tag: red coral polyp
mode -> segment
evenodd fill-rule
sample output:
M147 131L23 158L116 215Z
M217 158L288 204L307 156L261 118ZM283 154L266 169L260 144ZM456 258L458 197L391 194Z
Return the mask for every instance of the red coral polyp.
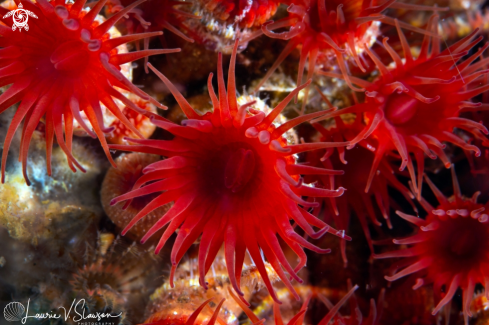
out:
M489 218L486 211L488 207L477 203L478 192L471 198L464 198L461 194L455 173L452 166L452 174L454 190L454 197L446 198L426 176L427 182L441 204L436 209L421 197L420 203L429 214L425 220L398 212L399 216L413 224L419 228L418 233L405 239L394 240L394 243L401 245L412 245L411 247L397 251L378 254L375 258L404 257L412 258L407 267L390 276L386 276L387 280L394 281L405 276L416 273L420 275L414 288L414 290L425 284L434 283L434 294L440 294L443 286L445 294L433 311L433 316L445 305L449 303L459 287L463 290L463 310L466 324L468 324L468 316L472 316L470 310L470 305L473 298L476 284L483 284L487 290L489 283Z
M318 169L295 164L294 154L310 150L347 145L349 142L329 143L319 143L288 145L282 136L287 130L324 112L315 113L296 118L276 128L272 123L289 102L305 85L296 89L267 116L262 112L253 110L247 111L250 103L238 107L236 97L234 68L237 48L236 42L229 70L228 92L226 92L222 68L222 58L219 54L218 73L219 92L217 97L213 90L210 75L208 85L214 111L201 116L197 114L169 80L150 65L151 69L159 76L172 93L188 118L180 126L162 118L152 120L156 125L172 133L175 137L172 141L128 139L137 145L112 145L114 149L154 153L168 158L147 166L142 177L135 184L134 190L113 200L113 204L151 193L162 192L138 214L126 228L124 233L149 212L171 201L175 201L174 206L143 236L143 242L164 226L169 223L156 248L157 254L172 234L179 229L171 254L172 275L184 254L202 233L198 258L201 285L206 286L204 278L222 244L225 243L226 264L234 289L241 294L239 283L246 249L251 256L273 297L277 301L262 258L261 251L290 290L294 290L282 267L297 281L301 281L296 272L306 264L306 257L302 247L321 253L326 253L330 250L317 248L295 232L289 220L293 219L310 237L317 238L328 232L336 234L335 230L309 213L306 209L317 204L305 201L300 196L319 197L335 197L343 194L343 188L334 190L322 189L303 184L299 175L319 173ZM281 237L301 259L295 271L286 260L277 237Z
M366 88L366 102L330 114L334 116L349 113L363 114L367 126L350 142L355 143L371 136L378 141L374 162L371 169L367 188L369 187L379 164L386 153L397 151L401 159L400 171L407 167L416 191L420 197L425 155L433 159L440 158L446 166L450 167L450 161L442 149L446 146L441 142L450 142L466 150L474 151L478 157L480 150L476 146L466 143L463 139L452 133L454 127L463 130L482 140L485 145L489 144L486 136L489 132L485 126L460 116L464 108L476 108L477 104L470 102L471 98L489 89L489 85L475 87L477 81L488 71L480 69L486 64L485 60L472 64L487 48L487 44L462 62L456 63L483 39L475 36L477 31L440 53L440 39L426 35L417 60L412 57L410 48L403 34L397 24L405 59L401 59L384 38L383 43L395 63L395 68L388 69L372 51L365 49L379 69L381 76L372 82L352 77L352 82ZM428 29L436 32L438 16L433 14ZM411 153L416 160L418 170L416 174ZM331 73L323 72L331 77Z
M26 183L30 184L26 174L27 155L30 141L39 121L44 118L46 130L47 166L49 176L51 172L50 160L54 136L67 157L70 168L74 171L83 168L72 155L71 150L74 119L93 137L98 137L109 159L113 163L104 135L111 130L104 127L100 102L104 105L133 132L139 136L139 132L120 111L113 99L117 98L129 107L137 111L143 111L129 101L114 86L131 92L149 101L149 96L133 85L120 73L120 65L151 55L176 52L180 50L155 50L118 54L116 47L128 42L160 34L156 33L139 34L111 39L107 32L126 12L145 0L139 1L100 24L94 20L106 2L101 0L88 12L81 11L86 0L78 0L73 4L65 4L64 0L52 1L40 0L35 3L24 1L25 8L35 14L39 18L29 20L30 30L19 33L4 25L0 26L1 43L0 56L0 86L12 85L0 97L0 112L4 111L16 103L20 103L6 135L2 157L2 182L4 182L7 156L12 139L19 125L24 121L20 153ZM94 130L89 129L80 116L81 111L85 112ZM1 20L7 25L11 26L11 18ZM8 11L1 7L0 15L4 16Z

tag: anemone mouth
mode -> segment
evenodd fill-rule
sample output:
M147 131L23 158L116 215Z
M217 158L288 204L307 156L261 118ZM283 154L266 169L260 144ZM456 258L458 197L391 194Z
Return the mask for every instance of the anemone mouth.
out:
M79 76L86 70L90 60L90 56L84 43L80 41L74 40L75 41L66 42L56 48L50 57L50 60L56 70L60 73L67 76Z
M416 115L417 109L419 105L419 101L411 96L404 94L392 93L388 98L385 107L385 116L388 121L392 124L397 126L405 124L411 121Z
M232 191L234 193L241 191L248 183L251 179L254 173L255 167L255 154L253 150L242 148L238 148L240 149L230 152L229 158L227 159L226 166L224 172L224 179L225 187Z
M203 163L201 171L203 178L203 183L207 189L211 189L217 195L238 195L249 194L251 188L256 189L260 182L258 175L261 168L260 155L254 147L248 143L242 142L232 142L221 147L209 154L209 158Z

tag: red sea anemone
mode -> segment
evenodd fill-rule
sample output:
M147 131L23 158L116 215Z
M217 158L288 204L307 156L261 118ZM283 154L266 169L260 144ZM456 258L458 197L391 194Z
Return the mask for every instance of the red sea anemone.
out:
M217 97L212 87L212 73L208 80L209 91L214 110L202 116L198 115L169 80L150 65L151 69L158 75L172 93L188 118L180 126L162 118L152 118L156 125L172 133L175 137L171 141L129 139L135 146L112 145L114 149L158 154L167 158L146 167L132 191L113 200L112 204L155 192L162 192L132 220L123 232L127 232L132 226L151 211L171 201L175 201L174 206L143 236L143 242L164 226L169 223L155 250L157 254L173 233L179 229L171 254L172 275L184 254L202 233L198 260L201 286L207 287L204 278L222 244L225 243L226 264L233 288L240 293L240 276L247 249L272 296L277 299L266 271L261 251L288 288L294 290L282 267L297 281L303 281L295 274L307 263L303 247L322 254L330 250L317 248L295 232L290 223L291 218L312 238L318 238L327 232L338 233L305 210L318 204L304 201L300 196L317 197L336 197L343 194L344 188L333 190L316 188L303 183L299 175L324 173L323 169L295 164L294 154L329 147L345 146L349 142L327 143L313 143L288 145L282 136L287 130L324 112L313 113L293 119L278 127L272 123L293 97L308 83L296 89L266 116L263 112L253 110L247 111L249 104L238 106L236 97L235 64L238 43L236 42L230 64L227 93L224 82L221 53L218 62L218 78L219 92ZM282 238L301 259L295 271L286 260L277 238ZM320 228L316 233L312 226Z
M426 35L422 45L418 58L414 59L406 39L397 24L405 59L401 59L384 38L383 43L395 63L395 68L387 68L368 47L366 51L380 70L380 77L371 82L351 77L352 82L365 88L366 102L329 114L325 118L350 113L363 116L367 126L350 142L354 143L370 137L378 142L367 184L368 189L385 154L397 151L402 161L400 171L407 167L413 183L415 192L420 197L425 155L433 159L440 158L448 168L451 162L442 150L445 146L442 142L449 142L480 155L480 148L469 144L452 132L455 127L465 131L487 144L488 140L483 134L488 134L488 130L482 124L460 117L461 111L465 108L476 108L478 104L470 102L471 98L489 89L489 85L477 86L477 82L488 70L480 70L486 64L484 60L471 65L489 45L485 45L464 61L456 63L481 41L482 37L475 37L476 31L440 53L440 39ZM436 31L438 15L433 15L427 29ZM414 155L417 165L417 181L412 158L410 154ZM331 76L334 74L324 72L323 74Z
M459 287L463 290L463 311L466 325L468 322L468 316L471 316L470 305L474 295L475 285L482 284L487 289L489 285L489 217L485 212L489 205L484 206L477 203L478 192L471 198L464 198L461 193L454 170L452 165L452 175L454 194L451 198L446 198L426 176L426 181L436 196L440 204L436 209L423 199L419 201L428 213L425 220L398 212L402 218L419 227L418 233L405 239L394 240L394 243L401 245L411 245L411 247L397 251L382 253L375 258L406 257L411 259L405 262L408 266L391 276L386 276L386 280L393 281L416 272L419 277L413 289L416 289L425 284L434 283L434 294L439 295L444 286L444 295L433 311L433 315L451 300Z
M348 85L353 89L358 91L362 90L353 86L348 76L344 55L347 54L352 56L357 66L365 72L364 65L359 55L364 47L369 47L376 39L379 21L393 23L393 19L380 14L388 8L404 7L395 0L388 0L381 4L377 1L367 0L294 0L288 9L289 16L274 23L262 25L262 32L269 37L279 39L290 40L285 48L257 87L258 90L288 55L296 48L301 47L297 85L301 85L307 57L309 58L307 79L311 78L314 72L319 55L335 56ZM271 30L290 26L289 32L275 33ZM406 24L400 23L406 28L418 31L423 31ZM411 9L427 9L422 6L410 6ZM303 103L303 110L307 97L307 93Z
M127 29L128 34L147 32L158 32L166 29L185 40L192 43L195 41L180 30L181 29L186 29L182 22L187 18L193 19L201 17L196 16L191 13L175 8L178 5L182 6L191 4L190 2L175 0L148 0L136 8L133 7L137 0L107 0L109 3L109 11L114 12L118 12L122 10L126 11L130 16L126 16L124 23ZM143 39L143 49L148 51L150 38ZM147 65L148 59L146 56L144 66L147 73ZM161 44L167 44L161 37ZM129 8L130 6L132 9L128 11L124 8ZM139 42L136 47L139 49Z
M103 126L100 103L104 104L110 111L139 137L139 131L133 127L114 102L115 97L136 111L143 111L130 102L113 86L130 91L145 99L151 98L135 86L120 73L119 65L151 55L176 52L180 50L152 50L121 54L117 54L116 46L132 41L156 35L159 33L139 34L110 39L107 32L126 12L144 1L139 1L100 24L94 20L106 1L100 0L88 13L82 10L86 0L78 0L73 4L65 4L64 0L51 1L39 0L34 3L26 1L24 5L26 9L36 14L38 19L29 19L30 30L17 33L5 25L0 25L1 42L0 57L0 86L12 85L0 97L0 112L4 111L14 104L21 102L7 132L2 155L2 182L4 182L6 163L10 144L19 125L24 121L20 154L26 183L30 184L26 174L27 153L32 135L42 117L46 125L47 164L48 174L51 174L50 160L54 136L67 157L71 170L83 169L73 156L71 152L74 119L91 135L98 137L110 161L114 165L103 133L111 130ZM85 112L94 130L90 131L79 115L81 111ZM4 16L9 11L0 7L0 16ZM2 21L9 26L13 23L10 17ZM66 139L62 139L65 132Z
M285 58L297 47L302 46L301 55L299 66L298 85L300 85L307 57L309 57L308 79L312 76L319 51L328 51L332 54L336 54L341 70L346 69L343 57L345 51L340 48L346 46L355 59L359 67L363 67L357 54L357 44L369 43L375 40L375 33L368 34L366 33L372 22L381 18L380 13L395 1L388 1L383 6L377 7L371 6L369 0L357 0L351 1L337 0L329 1L321 0L301 1L293 1L288 10L290 16L271 24L266 25L262 27L263 33L272 38L290 40L285 49L267 73L260 85L268 78ZM292 26L288 32L274 33L270 30L286 26Z

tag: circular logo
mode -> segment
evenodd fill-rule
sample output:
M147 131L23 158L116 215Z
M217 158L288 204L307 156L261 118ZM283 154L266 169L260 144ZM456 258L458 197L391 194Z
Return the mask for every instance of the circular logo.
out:
M28 10L23 9L23 7L22 3L18 3L18 9L10 11L5 15L2 17L5 19L12 16L13 20L12 30L15 31L17 28L20 32L21 31L23 27L27 32L29 30L29 26L27 24L29 15L30 16L34 18L38 18L34 13Z
M28 15L26 11L21 9L19 9L15 11L13 15L13 20L16 25L20 28L21 28L27 25L28 19Z
M12 302L8 304L7 304L5 308L4 309L4 316L7 321L11 322L16 321L20 321L25 310L25 307L19 302Z

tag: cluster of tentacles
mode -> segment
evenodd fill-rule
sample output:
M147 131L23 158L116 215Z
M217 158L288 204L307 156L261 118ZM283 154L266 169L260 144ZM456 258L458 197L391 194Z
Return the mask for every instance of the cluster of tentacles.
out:
M355 148L348 150L342 147L313 151L306 154L305 161L309 166L322 167L332 170L331 175L313 175L305 177L306 182L312 183L316 182L316 186L332 189L337 185L348 189L342 197L325 199L324 203L328 207L324 213L327 220L332 219L338 229L348 230L352 209L357 215L372 253L374 252L373 242L369 229L368 220L378 228L383 224L377 218L377 214L371 198L374 198L377 206L389 228L393 228L389 217L391 199L388 192L388 186L395 188L410 202L414 197L409 190L395 177L394 172L386 159L377 167L378 172L373 179L369 191L366 191L370 166L365 162L373 162L375 153L376 143L371 143L367 140L362 140ZM314 128L321 134L321 141L329 141L334 142L351 141L364 128L360 118L351 123L345 122L340 118L336 117L334 126L326 128L318 123L313 124ZM344 263L347 264L346 247L346 241L342 239L341 244L342 255ZM318 216L321 212L321 205L312 213ZM334 176L346 174L343 176Z
M332 1L320 0L300 0L298 1L291 1L288 10L289 16L275 22L270 21L262 25L261 32L256 32L252 35L246 41L263 33L270 38L281 39L289 41L273 65L268 70L261 82L256 87L257 91L265 83L290 53L296 49L300 48L300 56L297 81L297 85L301 85L307 59L308 64L306 81L312 77L319 62L334 67L334 57L346 81L352 90L361 91L362 89L354 86L349 77L347 58L353 58L354 64L364 73L368 64L362 53L376 41L380 21L392 25L396 23L404 28L425 34L424 31L408 24L393 19L382 14L387 8L400 8L420 10L444 10L443 8L429 7L399 3L394 0L389 0L382 3L370 0L336 0ZM308 89L306 89L301 112L303 114L308 98ZM284 27L290 27L289 31L277 33L272 32Z
M383 38L383 44L394 62L395 68L387 68L380 60L376 54L368 49L366 51L379 70L381 76L371 82L350 76L353 83L365 88L365 102L329 114L316 120L352 113L365 122L365 126L351 142L350 148L364 139L371 139L377 142L374 158L367 182L366 188L368 192L379 165L386 155L397 152L401 160L400 170L408 169L415 193L420 198L425 155L432 159L440 158L446 167L450 166L449 159L443 150L446 146L441 142L448 142L480 155L480 149L464 140L452 132L455 127L465 131L485 145L489 143L486 137L488 130L483 124L460 117L465 108L477 108L481 103L471 103L471 99L489 89L489 85L478 86L478 82L487 72L484 68L486 64L485 59L473 64L489 45L484 45L462 62L456 63L461 59L483 39L477 36L477 30L440 53L440 38L425 35L419 55L415 60L405 37L397 24L399 35L404 54L404 61L389 44L387 38ZM427 29L436 32L438 16L433 14ZM417 176L415 170L412 155L417 165ZM339 76L332 73L321 72L329 76Z
M301 56L299 66L298 85L302 84L302 78L307 58L309 58L309 63L307 79L311 78L317 63L319 52L327 51L336 55L342 70L347 69L343 59L344 47L348 48L349 54L353 56L359 67L363 67L357 52L357 44L371 43L375 38L370 33L366 33L372 22L381 18L380 13L395 1L387 1L385 5L377 7L368 6L369 1L333 1L317 0L315 1L303 1L293 2L288 9L289 16L283 19L270 24L266 24L262 27L262 31L267 37L289 40L287 45L272 67L268 71L258 88L266 81L286 57L297 47L301 46ZM275 34L273 30L290 25L290 31Z
M351 280L348 278L346 289L333 293L327 288L307 285L296 285L295 287L301 298L302 302L293 306L287 305L293 298L290 294L283 289L278 292L284 302L282 306L267 298L252 309L249 308L230 291L229 292L246 314L251 321L256 322L265 320L269 314L273 313L273 318L276 324L292 324L300 325L306 323L312 323L320 325L334 324L335 325L377 325L381 319L384 301L385 289L380 290L377 302L373 299L370 300L369 307L369 314L365 319L359 306L359 301L354 292L360 287L358 285L352 286ZM321 313L321 316L311 320L310 315L311 308L315 303L319 303L328 309L327 313ZM340 309L348 305L350 314L340 313ZM336 304L332 304L331 300L338 300ZM283 308L285 304L288 308ZM347 300L350 304L346 304Z
M436 209L422 198L418 200L429 215L424 220L398 211L399 216L419 228L416 234L407 238L394 240L394 244L411 246L401 250L382 253L375 256L377 258L389 258L396 257L409 258L401 263L399 267L407 266L391 276L386 276L387 280L394 281L408 275L417 274L417 281L412 289L416 289L427 284L434 283L434 294L442 298L432 313L435 314L444 306L450 302L459 287L463 289L463 312L466 324L468 324L468 317L473 315L469 309L474 296L476 284L483 284L486 290L489 286L489 272L487 268L489 264L489 217L487 213L488 206L476 202L480 192L476 192L472 198L466 198L462 196L454 170L452 165L453 197L447 198L426 176L426 181L440 203Z

